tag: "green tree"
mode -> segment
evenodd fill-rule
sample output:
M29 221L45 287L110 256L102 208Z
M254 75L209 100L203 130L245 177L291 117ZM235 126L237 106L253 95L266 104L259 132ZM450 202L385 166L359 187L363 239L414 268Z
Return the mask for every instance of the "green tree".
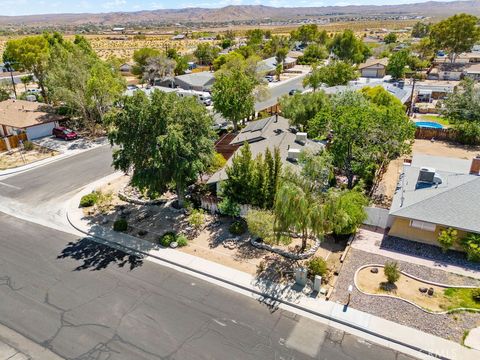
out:
M306 93L302 94L298 93L292 96L286 95L280 98L280 105L284 116L289 119L290 124L299 127L303 130L307 130L309 121L313 119L319 112L328 108L330 104L327 96L324 91L318 91L316 92Z
M309 65L317 63L327 58L328 56L328 51L325 46L320 44L313 43L308 45L304 51L304 54L298 58L298 64Z
M298 162L302 165L301 174L312 183L312 187L317 191L321 192L327 190L329 186L335 179L333 163L333 159L331 155L328 151L323 151L319 153L307 150L303 150L300 154Z
M475 86L475 82L472 80L467 78L462 81L461 86L456 88L453 94L449 95L447 99L444 102L444 108L442 109L442 113L450 122L457 124L468 122L480 123L480 89Z
M25 93L27 90L27 86L34 81L34 79L32 75L24 75L26 76L22 76L20 79L25 88Z
M177 75L183 75L188 69L188 61L187 57L183 56L180 55L175 48L169 48L166 53L167 58L171 59L175 61L176 65L174 69L174 74Z
M216 46L214 46L208 43L200 43L197 47L193 54L197 59L201 65L211 65L220 52L220 49Z
M214 146L213 119L206 109L192 97L181 98L174 94L169 94L155 90L149 99L143 92L137 92L131 97L124 97L119 105L108 117L109 131L108 136L111 144L119 147L113 152L113 164L115 168L127 172L132 172L131 182L134 186L153 194L161 194L171 185L175 186L179 204L183 207L185 191L187 187L198 179L199 174L205 173L211 163L214 152Z
M246 33L247 43L248 46L254 48L254 49L258 49L262 43L264 39L265 34L263 30L257 28L257 29L248 30Z
M398 42L397 41L397 36L396 34L391 32L384 37L384 41L386 44L390 44Z
M418 22L416 23L415 23L412 29L411 35L415 38L424 38L428 36L430 32L430 28L431 26L430 24L426 24L422 22Z
M398 268L398 263L396 262L386 262L384 266L384 274L387 279L388 283L393 285L394 284L399 280L401 273L400 275L400 271Z
M298 28L297 29L292 31L290 35L292 40L301 42L304 46L314 41L316 41L319 35L318 30L318 28L316 24L306 24L308 25L303 25Z
M136 75L140 77L143 77L148 60L155 57L160 56L160 51L156 49L145 47L147 48L142 48L134 51L133 55L133 59L135 63L132 69L132 74Z
M275 70L275 75L278 81L280 81L280 77L283 72L283 67L282 63L277 63Z
M3 101L10 99L10 92L6 87L2 86L0 86L0 102Z
M253 236L262 239L264 243L273 245L277 243L277 238L275 234L273 226L275 218L273 213L270 211L253 209L249 210L246 216L246 220L249 232Z
M285 60L287 56L288 52L288 48L280 48L276 51L275 55L276 61L277 66L278 64L282 65L282 69L283 68Z
M321 87L322 82L321 79L321 73L316 65L314 65L313 67L312 65L312 70L303 80L303 86L306 87L311 87L314 93L319 87Z
M454 62L457 55L466 51L470 51L474 44L480 40L480 28L477 26L478 18L472 15L466 14L457 14L433 25L430 32L430 38L437 50L442 49L448 51L451 61Z
M480 234L473 233L469 233L468 235L461 239L461 244L463 247L467 255L467 259L471 261L478 262L480 262Z
M349 81L354 80L358 78L358 74L354 67L352 67L349 63L342 61L331 61L328 65L320 67L314 69L310 75L305 78L305 83L309 85L309 81L313 78L321 83L323 83L330 87L333 86L343 85L347 85Z
M254 79L246 73L244 69L238 68L232 68L226 71L220 71L215 74L215 82L212 88L212 98L215 111L219 113L225 118L231 121L234 127L234 131L238 131L238 122L250 116L254 111L254 106L255 100L253 92L256 84Z
M367 198L361 191L355 190L333 191L330 194L332 200L329 205L334 209L330 210L336 215L332 219L332 229L334 234L341 235L349 235L355 233L359 226L366 220L367 216L364 207L369 204Z
M368 46L364 44L362 40L357 38L352 30L347 29L342 33L336 34L333 38L330 45L330 50L341 60L347 61L358 64L363 62L372 54Z
M410 54L408 50L405 49L400 51L396 52L390 57L387 67L387 73L391 75L395 79L400 79L405 76L406 66L409 64Z
M244 204L249 204L251 200L251 196L253 189L254 174L255 168L249 143L245 143L240 149L238 153L234 155L231 166L227 167L226 172L228 179L222 183L222 197L228 198L235 203Z
M144 68L143 80L147 82L153 86L156 80L162 81L169 78L172 78L175 72L176 64L175 60L169 58L163 55L158 56L149 58Z
M38 82L43 98L48 101L46 88L45 84L50 56L50 50L51 46L48 40L48 35L39 35L35 36L30 36L18 39L9 40L6 44L3 56L3 61L11 63L14 69L32 72Z

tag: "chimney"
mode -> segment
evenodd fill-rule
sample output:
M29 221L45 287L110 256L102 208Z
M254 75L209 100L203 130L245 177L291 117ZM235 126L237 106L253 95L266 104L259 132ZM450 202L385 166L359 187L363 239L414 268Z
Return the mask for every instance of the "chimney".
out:
M475 175L480 175L480 155L477 155L476 157L472 159L471 167L470 170L470 174Z

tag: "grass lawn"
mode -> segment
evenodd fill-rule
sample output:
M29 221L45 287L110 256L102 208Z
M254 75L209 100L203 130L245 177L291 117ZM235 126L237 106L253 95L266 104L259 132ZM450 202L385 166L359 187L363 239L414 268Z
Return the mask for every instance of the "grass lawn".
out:
M473 299L472 292L476 289L456 288L449 288L444 291L444 296L447 301L445 305L446 309L449 310L457 308L467 308L480 309L480 301L476 301Z

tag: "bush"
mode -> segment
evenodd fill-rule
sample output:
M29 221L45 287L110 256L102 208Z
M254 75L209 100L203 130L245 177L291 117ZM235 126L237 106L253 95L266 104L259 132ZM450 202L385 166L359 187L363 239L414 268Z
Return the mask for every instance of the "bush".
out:
M480 234L476 234L470 233L460 241L467 255L467 259L471 261L478 262L480 262Z
M320 257L313 257L307 264L307 265L309 272L312 276L316 276L317 275L321 276L325 275L328 269L327 270L327 265L324 259Z
M240 215L240 206L229 198L224 198L218 205L218 209L221 214L224 215L234 217L239 217Z
M477 289L473 289L471 295L472 293L472 297L475 302L480 302L480 288L475 288Z
M480 144L480 124L473 122L462 122L464 123L459 123L454 126L457 132L456 136L456 140L462 144L471 145L475 145Z
M191 213L188 218L188 222L190 226L191 226L196 230L200 230L204 224L205 222L205 218L204 211L201 209L193 209Z
M188 245L188 240L186 236L182 234L181 234L177 236L176 241L179 247L183 247Z
M113 224L113 230L119 232L123 232L127 230L128 228L128 223L126 219L117 219Z
M30 141L25 141L24 140L23 145L25 151L30 151L34 149L34 144Z
M226 165L227 161L222 154L218 153L215 153L211 163L208 169L208 173L211 174L213 174L224 167Z
M386 262L384 268L384 273L386 277L389 284L394 284L400 277L400 272L398 268L398 263L396 262Z
M167 232L161 237L159 241L162 246L165 247L169 247L172 242L175 242L177 237L175 233L173 232Z
M229 228L229 232L234 235L242 235L244 232L245 234L246 228L245 223L242 221L236 221L232 223Z
M274 225L274 215L272 212L263 210L251 210L247 213L246 220L249 232L255 237L262 239L266 244L272 244L276 242L273 225Z
M450 228L446 228L448 229L442 230L439 234L438 239L437 239L440 244L442 248L443 252L445 252L455 244L458 238L458 234L457 230Z
M98 193L94 192L91 193L86 195L85 195L81 198L80 203L80 207L89 207L95 205L98 200Z

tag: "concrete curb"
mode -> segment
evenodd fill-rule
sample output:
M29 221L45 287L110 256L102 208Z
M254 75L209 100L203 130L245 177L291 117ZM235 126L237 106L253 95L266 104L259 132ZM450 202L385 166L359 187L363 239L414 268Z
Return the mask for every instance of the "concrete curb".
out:
M436 312L428 310L411 301L401 297L392 295L384 294L374 294L368 293L360 289L357 283L357 276L360 271L368 267L379 267L383 268L385 265L375 264L367 264L362 266L357 269L354 275L354 284L357 290L361 293L367 296L378 297L382 297L391 298L403 301L427 313L434 315L442 315L459 312L465 311L472 312L480 312L480 309L466 308L456 308L448 311ZM471 289L476 289L476 286L455 286L438 283L425 280L419 278L409 274L401 270L400 273L415 280L431 285L448 288Z
M237 289L257 296L261 299L267 299L286 306L303 312L355 331L383 342L387 342L387 346L391 348L394 344L397 351L403 351L398 347L402 348L410 353L415 352L418 356L422 355L431 358L446 360L455 359L444 355L442 349L429 351L419 346L388 336L367 328L337 317L329 313L320 312L261 291L253 286L247 286L213 274L197 269L185 264L181 264L166 258L112 241L83 229L81 225L76 224L70 213L75 200L77 200L84 194L89 192L96 186L100 186L102 179L84 188L71 199L69 206L66 212L67 221L72 227L81 233L86 235L94 241L99 240L100 243L109 244L116 248L124 249L131 253L138 254L142 256L154 258L162 262L192 274L224 284ZM120 174L113 174L107 178L112 179Z

